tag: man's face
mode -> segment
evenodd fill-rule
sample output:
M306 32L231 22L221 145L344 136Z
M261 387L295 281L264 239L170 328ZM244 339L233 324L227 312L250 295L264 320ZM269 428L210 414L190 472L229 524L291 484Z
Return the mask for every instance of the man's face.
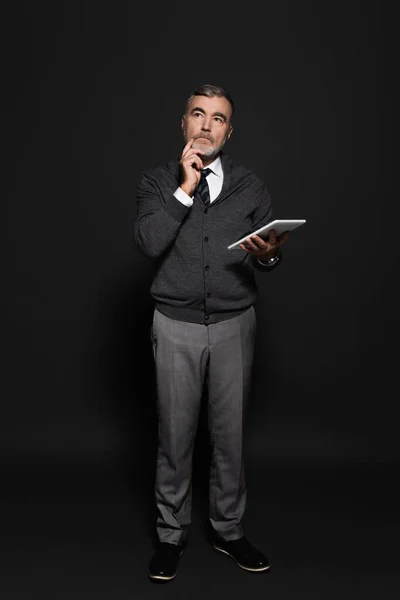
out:
M209 158L216 157L231 135L233 128L230 123L232 114L232 109L228 100L223 97L216 97L194 96L190 101L186 112L182 119L182 127L185 143L194 138L192 148L201 149L203 154Z

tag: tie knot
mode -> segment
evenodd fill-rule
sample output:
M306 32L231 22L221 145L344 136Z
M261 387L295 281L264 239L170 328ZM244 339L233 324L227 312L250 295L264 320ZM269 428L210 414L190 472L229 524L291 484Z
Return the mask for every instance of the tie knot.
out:
M210 168L206 168L201 170L201 177L202 179L206 178L211 171L211 169Z

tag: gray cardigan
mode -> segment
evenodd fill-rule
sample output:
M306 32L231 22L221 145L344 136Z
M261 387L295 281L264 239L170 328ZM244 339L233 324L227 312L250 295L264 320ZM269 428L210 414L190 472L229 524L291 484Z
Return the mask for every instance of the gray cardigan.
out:
M174 197L174 192L180 184L180 166L176 160L143 172L137 188L137 215L134 226L135 243L146 256L156 259L156 271L150 290L157 309L170 318L196 323L210 324L236 316L248 309L256 300L257 289L254 274L254 268L266 272L269 268L261 266L255 258L243 250L227 250L229 244L272 221L272 209L270 196L264 182L244 166L236 165L225 153L221 153L224 178L222 190L218 197L207 208L195 197L193 206L187 207Z

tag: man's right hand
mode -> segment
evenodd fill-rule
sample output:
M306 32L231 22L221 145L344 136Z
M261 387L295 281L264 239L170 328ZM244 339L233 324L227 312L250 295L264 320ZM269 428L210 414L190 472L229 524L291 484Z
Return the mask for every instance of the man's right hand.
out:
M203 169L203 163L199 155L203 152L199 149L194 149L191 147L194 140L192 137L185 146L182 153L180 161L181 173L181 182L180 187L188 196L193 197L196 189L200 181L201 173L201 169Z

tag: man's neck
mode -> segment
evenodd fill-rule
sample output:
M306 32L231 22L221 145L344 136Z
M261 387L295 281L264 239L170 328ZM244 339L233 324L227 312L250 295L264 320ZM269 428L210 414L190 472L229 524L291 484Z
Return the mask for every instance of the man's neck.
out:
M202 158L202 160L204 167L208 167L211 164L219 157L220 157L220 151L218 154L210 157L206 157Z

